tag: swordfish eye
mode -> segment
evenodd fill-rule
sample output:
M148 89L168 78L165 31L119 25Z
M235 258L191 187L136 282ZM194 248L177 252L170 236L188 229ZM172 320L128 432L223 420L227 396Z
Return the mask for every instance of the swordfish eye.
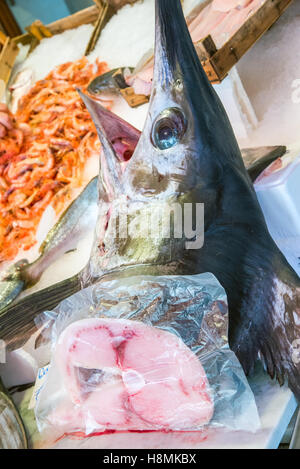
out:
M154 146L161 150L165 150L177 145L182 138L186 131L187 126L185 117L180 108L170 108L163 111L159 114L154 123L152 129L152 142Z

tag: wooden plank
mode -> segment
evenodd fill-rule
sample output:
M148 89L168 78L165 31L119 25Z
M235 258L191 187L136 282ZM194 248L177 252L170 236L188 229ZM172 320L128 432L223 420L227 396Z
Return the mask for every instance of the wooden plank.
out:
M15 60L18 54L19 50L17 46L14 41L9 38L8 37L0 54L0 99L1 99L5 91L6 86L9 80Z
M220 48L213 56L210 60L212 66L218 77L219 81L222 81L226 76L230 70L238 61L254 44L278 19L287 8L291 4L293 0L267 0L242 26L239 31Z
M221 82L217 73L212 63L211 62L210 58L203 59L202 57L201 62L201 63L205 72L206 73L208 78L212 84L218 84Z
M195 47L198 55L201 61L211 57L217 52L217 48L210 34L206 38L194 44Z
M114 6L107 0L94 0L94 1L98 7L99 11L98 19L97 19L94 30L87 47L85 53L87 55L94 49L102 31L108 22L121 6L125 6L121 3L118 8L118 6ZM134 4L139 0L128 0L128 4Z
M105 26L114 14L115 13L115 9L108 4L98 0L97 5L99 9L99 13L98 18L96 22L94 30L85 51L85 55L87 55L94 49L102 31Z
M13 40L16 44L28 45L31 44L32 38L32 37L29 33L25 33L19 36L14 37Z
M21 30L17 22L8 5L7 4L6 0L0 0L0 21L7 35L11 37L21 34Z
M105 5L104 4L103 0L93 0L96 5L98 6L100 12L102 10Z
M146 103L149 102L149 97L141 94L135 94L134 89L130 87L122 89L120 89L120 92L124 99L126 100L130 107L134 108Z
M96 5L92 6L77 12L74 14L64 18L58 20L46 26L47 28L53 35L61 33L69 29L72 29L78 27L83 24L88 24L96 22L99 15L99 9ZM23 45L27 45L31 43L32 38L30 34L26 33L21 35L14 38L14 40L17 44L22 43Z
M52 32L39 20L34 21L30 26L26 27L26 29L30 35L34 36L40 42L43 38L48 37L48 38L53 36Z
M99 8L95 5L87 8L83 10L79 11L74 14L56 21L47 25L48 29L50 30L52 34L57 34L65 31L69 29L75 28L83 24L94 23L97 19L99 15Z

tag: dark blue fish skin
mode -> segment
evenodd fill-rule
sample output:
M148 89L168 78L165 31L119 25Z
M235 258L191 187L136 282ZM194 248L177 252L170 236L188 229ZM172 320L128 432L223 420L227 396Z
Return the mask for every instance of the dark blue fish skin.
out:
M177 77L183 80L185 98L188 103L194 125L193 158L197 159L198 166L199 188L196 198L200 201L205 201L205 246L198 252L191 251L185 255L184 261L188 271L203 272L208 271L213 272L225 288L229 299L230 322L229 334L231 347L236 353L247 373L251 371L259 352L266 364L269 373L272 377L276 376L281 384L286 376L292 390L300 399L300 365L294 354L295 341L300 338L300 280L276 246L270 236L252 184L245 169L238 146L226 114L199 61L188 32L179 0L172 2L172 8L168 0L157 0L157 19L161 33L162 64L160 74L166 69L165 78L166 86L171 87Z
M168 202L172 197L179 201L205 204L205 244L200 250L187 250L181 242L157 245L145 258L134 256L134 246L129 243L111 250L98 265L98 272L108 273L111 265L115 271L156 274L196 274L204 272L212 272L225 288L228 296L230 317L229 334L231 348L235 351L246 373L251 373L258 356L262 358L270 375L282 384L285 377L296 395L300 399L300 362L296 358L294 347L300 337L300 280L276 246L269 233L250 178L247 172L229 120L221 103L202 67L189 34L183 14L180 0L156 0L156 44L153 86L148 116L141 136L134 153L118 183L129 200ZM187 124L186 130L175 146L164 150L158 149L153 143L153 129L158 118L166 111L175 108L184 114ZM113 180L121 173L101 121L101 112L97 113L97 106L87 96L84 100L96 124L111 173L108 177ZM146 241L144 246L138 245L139 253L150 251Z

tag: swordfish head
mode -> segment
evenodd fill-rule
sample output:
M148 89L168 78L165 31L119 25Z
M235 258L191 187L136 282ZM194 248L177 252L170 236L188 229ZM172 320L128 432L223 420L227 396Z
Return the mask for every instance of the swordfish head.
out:
M148 114L142 134L138 135L134 129L118 120L114 121L109 113L88 96L82 95L97 127L103 150L101 157L100 186L101 205L97 229L97 243L94 248L91 264L96 264L91 269L94 276L116 269L139 265L158 266L166 272L177 271L187 262L190 273L191 262L199 257L199 247L202 247L205 230L214 224L220 208L220 194L223 190L226 167L231 166L230 179L236 178L249 199L256 197L244 166L239 149L228 118L218 97L209 82L199 60L190 37L179 1L172 2L172 9L169 1L156 1L156 40L153 85ZM121 206L123 210L126 202L128 228L126 236L114 236L116 220L120 216ZM240 189L233 184L229 204L233 209L229 215L230 222L239 211L233 205L239 201L233 194ZM120 157L116 143L116 134L120 145L132 143L128 158ZM255 216L262 219L261 212L256 211ZM206 215L201 211L201 203Z
M132 128L126 131L124 126L119 143L135 150L127 152L128 158L121 157L113 137L113 128L99 104L86 96L82 95L96 125L103 149L99 181L100 205L96 237L88 269L89 278L96 278L105 273L113 272L131 274L193 274L211 271L226 289L229 306L229 341L247 373L251 371L258 357L262 358L270 375L282 383L286 375L291 388L300 396L300 369L296 346L300 344L300 288L299 278L287 263L270 236L252 184L244 166L239 148L224 108L207 78L198 58L188 31L179 0L156 0L156 38L154 76L148 114L142 134L139 138Z

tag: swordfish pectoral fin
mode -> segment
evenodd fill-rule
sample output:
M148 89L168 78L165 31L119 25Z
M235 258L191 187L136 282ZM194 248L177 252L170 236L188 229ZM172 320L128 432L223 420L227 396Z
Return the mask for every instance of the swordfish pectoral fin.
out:
M281 386L286 381L298 400L300 400L300 282L295 273L289 272L283 256L279 253L278 257L282 263L277 271L278 275L273 276L272 281L261 286L258 279L253 295L260 296L266 300L258 302L256 306L257 310L253 311L251 307L246 310L242 319L242 323L232 328L239 333L231 338L231 347L236 354L247 375L251 374L258 357L264 363L266 370L272 379L276 378Z
M0 340L4 340L8 351L15 350L23 345L36 330L35 319L38 315L45 311L53 309L64 299L74 294L81 289L80 275L75 275L74 277L60 282L23 298L16 303L10 304L0 312Z

